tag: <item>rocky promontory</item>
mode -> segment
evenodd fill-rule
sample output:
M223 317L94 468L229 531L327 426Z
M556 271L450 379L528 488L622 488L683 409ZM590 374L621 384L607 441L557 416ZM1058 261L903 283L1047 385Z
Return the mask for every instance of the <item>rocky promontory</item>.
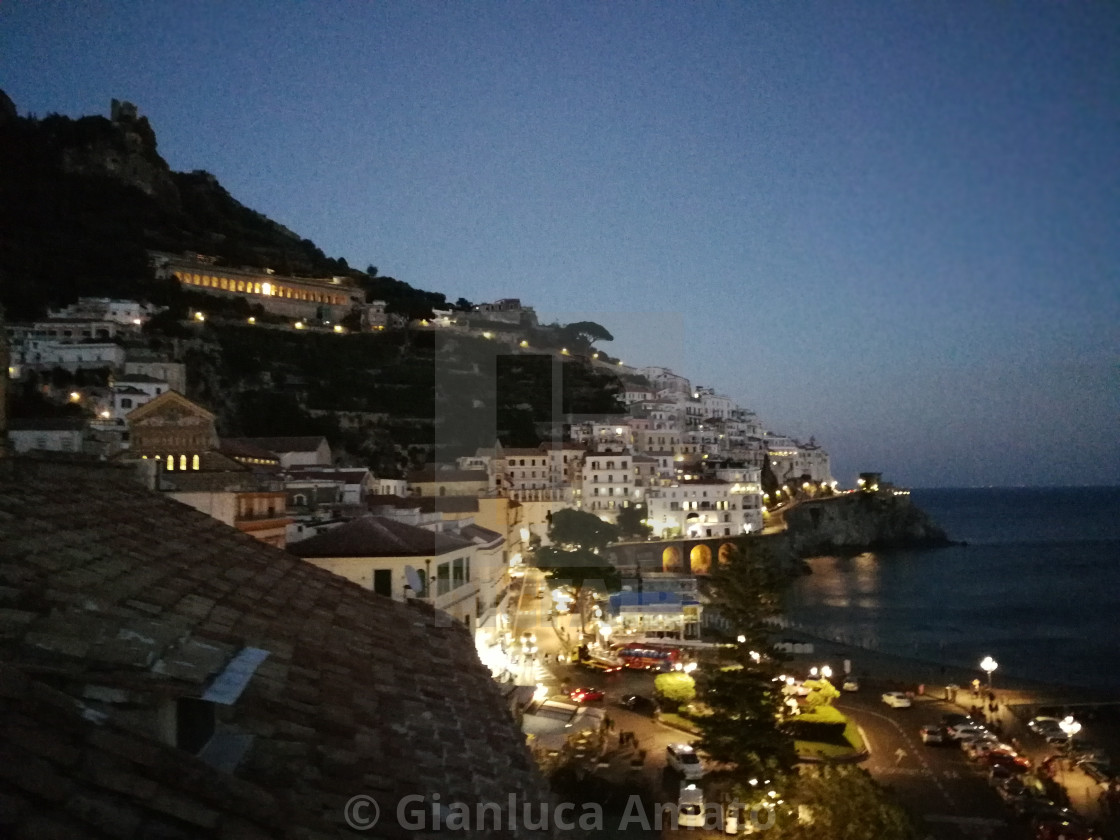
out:
M784 514L787 530L784 535L789 553L794 557L803 558L823 554L850 554L869 550L945 546L951 543L944 531L934 523L926 513L912 503L909 495L884 491L880 492L857 492L801 502L788 509Z

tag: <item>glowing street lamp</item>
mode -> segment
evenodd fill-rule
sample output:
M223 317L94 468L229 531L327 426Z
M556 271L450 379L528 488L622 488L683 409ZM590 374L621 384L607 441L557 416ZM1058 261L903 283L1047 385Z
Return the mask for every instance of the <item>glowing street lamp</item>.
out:
M1059 726L1066 735L1068 740L1067 745L1067 751L1071 756L1073 752L1073 743L1074 737L1081 729L1081 724L1074 719L1072 715L1068 715L1059 722Z
M986 656L980 663L980 668L987 673L989 693L992 689L992 674L998 667L998 663L990 656Z
M820 672L822 677L826 679L830 679L833 673L831 667L826 665L821 668Z

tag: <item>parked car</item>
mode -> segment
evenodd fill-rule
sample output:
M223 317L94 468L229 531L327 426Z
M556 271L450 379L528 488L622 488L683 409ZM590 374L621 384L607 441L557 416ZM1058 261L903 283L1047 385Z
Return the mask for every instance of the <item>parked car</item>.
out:
M947 737L942 726L934 724L920 726L919 733L922 743L927 744L942 744L946 742Z
M633 712L650 715L659 707L656 701L643 695L634 694L630 694L622 697L620 701L620 705Z
M978 760L980 764L988 767L1003 766L1016 773L1025 773L1031 769L1031 761L1027 757L1002 750L993 750L981 756Z
M1005 752L1011 754L1015 754L1014 749L1009 745L993 739L981 738L976 738L962 743L962 749L968 759L975 761L980 759L990 752Z
M689 784L681 788L678 804L678 825L683 828L702 828L705 823L705 806L703 793L695 784Z
M857 678L849 676L844 681L842 684L842 690L848 692L858 692L861 687Z
M1027 724L1028 729L1036 734L1042 735L1049 731L1061 731L1060 727L1060 723L1057 718L1045 716L1039 716L1031 719Z
M572 688L568 696L574 701L578 703L594 702L603 700L604 696L604 692L599 689L584 687Z
M992 735L986 727L973 723L962 723L947 727L947 733L950 739L955 741Z
M884 703L893 708L909 708L912 704L910 697L903 692L895 691L883 693L881 698Z
M703 764L693 747L688 744L679 743L667 745L666 750L666 761L667 765L681 774L688 780L697 780L703 777L704 773Z

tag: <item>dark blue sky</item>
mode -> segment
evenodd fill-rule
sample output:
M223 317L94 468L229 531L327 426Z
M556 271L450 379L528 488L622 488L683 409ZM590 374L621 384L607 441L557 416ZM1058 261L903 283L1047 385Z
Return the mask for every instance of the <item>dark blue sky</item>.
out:
M477 301L519 296L547 319L592 315L617 336L611 351L633 364L666 364L755 408L773 430L817 439L832 452L835 475L847 484L860 469L880 469L897 482L917 485L1120 483L1120 6L1112 2L823 2L657 3L88 2L79 4L8 0L0 5L0 83L24 115L107 113L110 97L132 100L151 121L172 168L211 170L234 196L360 268L368 264L419 287Z

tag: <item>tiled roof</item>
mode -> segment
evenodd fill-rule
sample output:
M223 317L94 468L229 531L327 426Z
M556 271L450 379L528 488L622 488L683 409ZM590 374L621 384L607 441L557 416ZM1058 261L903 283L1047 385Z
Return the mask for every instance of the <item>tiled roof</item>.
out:
M221 438L219 444L219 452L231 458L246 458L279 462L279 458L270 450L252 443L246 439L228 438Z
M84 417L52 417L50 418L15 418L8 421L8 430L13 431L76 431L84 429L88 423Z
M436 470L429 468L409 472L406 477L408 483L463 482L471 481L484 483L488 481L488 474L486 470L460 470L456 469Z
M467 513L478 512L479 508L478 497L473 495L435 496L409 496L405 497L389 494L370 494L365 497L366 506L375 513L378 508L389 507L400 510L415 510L427 513L437 512L446 513Z
M367 515L319 535L287 545L288 551L300 557L311 558L338 557L379 557L434 556L456 551L471 545L470 541L448 534L439 533L381 516Z
M275 453L300 452L314 452L325 442L325 438L321 436L296 436L292 437L251 437L223 439L224 444L236 442L248 444Z
M363 468L319 470L311 467L302 469L289 468L288 475L292 480L303 480L308 479L337 481L348 484L360 484L370 475L369 470Z
M481 526L474 524L461 527L459 534L463 537L480 544L489 544L504 540L504 537L499 533Z
M0 836L35 838L353 838L343 819L344 804L356 794L369 794L380 804L381 822L366 838L404 838L415 834L396 825L395 806L404 795L440 793L442 802L547 801L547 791L488 671L478 663L469 631L424 604L393 602L229 528L213 518L140 487L125 468L9 459L0 462L0 724ZM200 697L246 647L268 652L262 663L244 672L248 682L234 703L218 707L218 733L228 752L205 760L159 741L156 712L181 698ZM543 836L520 828L502 837Z

